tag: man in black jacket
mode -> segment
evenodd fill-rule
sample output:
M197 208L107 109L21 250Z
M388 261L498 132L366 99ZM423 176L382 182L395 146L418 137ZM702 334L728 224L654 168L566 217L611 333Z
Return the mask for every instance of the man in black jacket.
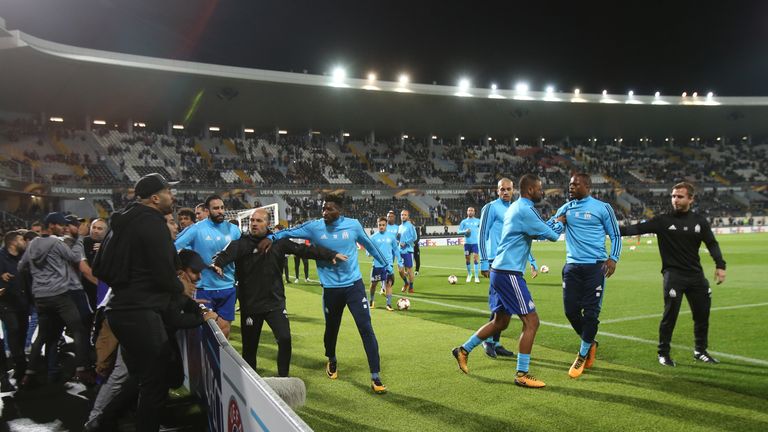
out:
M683 294L687 297L692 313L694 325L695 349L693 355L694 359L707 363L719 363L707 352L709 317L711 302L711 289L702 269L699 254L699 246L704 242L716 265L715 280L718 285L725 281L726 265L718 244L706 219L690 209L694 199L694 187L689 183L684 182L674 185L671 194L672 212L654 217L646 222L620 228L621 236L632 236L647 233L656 233L658 240L658 245L662 261L664 300L664 311L659 330L658 362L664 366L676 366L670 355L670 347L672 336L681 305Z
M26 243L21 233L17 231L10 231L4 237L4 247L0 248L0 319L6 327L6 336L14 363L15 375L16 380L21 380L26 370L26 359L24 351L25 339L27 330L29 302L26 293L22 292L21 285L18 281L18 262L26 247ZM0 392L11 391L5 367L5 348L0 345L0 388Z
M163 321L162 315L168 309L172 297L184 290L176 274L178 259L164 215L171 213L174 199L170 187L176 183L169 183L161 174L153 173L141 178L135 185L135 192L138 202L132 203L121 212L113 214L111 222L112 236L99 250L106 262L119 269L119 276L105 278L99 266L100 254L95 261L96 277L111 284L113 296L108 305L106 314L110 326L120 343L122 355L130 375L137 380L139 387L139 400L137 410L137 431L159 431L159 416L164 407L168 389L165 375L172 350ZM113 257L113 261L106 261L107 256Z
M268 235L269 215L265 210L257 209L250 216L250 233L228 244L226 248L213 257L213 268L221 276L223 267L234 261L236 266L235 273L238 284L237 295L241 310L241 328L243 357L252 368L256 369L256 356L262 327L264 320L271 327L278 344L278 375L282 377L288 376L292 348L289 322L286 309L284 285L282 279L286 253L304 258L331 261L335 264L337 259L346 262L346 256L318 246L307 246L285 239L277 240L268 251L262 254L257 253L257 244Z

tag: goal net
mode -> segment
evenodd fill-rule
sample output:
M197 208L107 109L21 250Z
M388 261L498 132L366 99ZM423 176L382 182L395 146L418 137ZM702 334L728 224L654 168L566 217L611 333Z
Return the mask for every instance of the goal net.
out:
M231 210L225 211L225 216L227 220L232 220L236 219L238 221L238 225L242 233L247 233L249 230L249 222L251 214L257 209L265 209L269 215L270 220L269 227L271 230L279 221L279 207L277 203L273 203L268 205L247 210Z

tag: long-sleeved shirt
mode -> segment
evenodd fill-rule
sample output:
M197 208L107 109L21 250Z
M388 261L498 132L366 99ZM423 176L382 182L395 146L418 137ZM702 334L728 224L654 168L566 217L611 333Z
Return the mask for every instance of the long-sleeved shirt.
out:
M662 261L662 272L669 270L686 273L703 272L700 261L699 250L701 243L705 244L716 265L716 268L725 270L726 266L719 246L705 217L692 211L683 213L673 212L657 216L645 222L620 228L621 236L632 236L647 233L656 233L658 240L658 245Z
M533 202L529 199L521 197L511 205L505 215L501 236L496 256L492 265L494 269L509 271L515 271L523 273L530 256L531 244L533 239L545 239L551 241L557 241L564 228L560 222L545 222L533 206Z
M501 238L501 234L504 220L504 216L511 203L499 198L498 199L486 204L481 210L480 226L478 232L479 248L481 260L481 271L489 270L490 265L495 259L499 242ZM530 253L528 259L534 269L538 269L535 258Z
M556 219L565 213L566 217L565 231L566 235L566 263L586 264L604 261L609 258L615 262L619 261L622 243L617 220L614 212L610 205L590 196L577 200L571 200L560 207L552 219ZM611 246L609 254L606 250L605 241L605 235L609 235Z
M67 292L70 288L71 274L74 270L72 264L79 264L82 257L72 250L58 237L45 235L33 240L27 248L18 265L19 272L29 267L32 278L31 292L35 298L51 297Z
M465 236L465 244L469 244L471 245L478 244L480 232L479 228L480 226L480 219L473 217L469 218L466 218L460 222L459 227L457 234Z
M399 232L399 225L397 224L388 224L386 230L386 232L391 233L393 237L397 238L397 236Z
M370 237L372 242L374 243L385 258L384 263L374 258L374 267L382 268L392 264L399 253L399 248L398 243L394 235L386 231L384 232L376 232Z
M414 244L417 240L417 236L416 231L413 225L410 221L404 221L399 227L398 231L399 235L400 249L401 253L413 253L414 249Z
M188 227L175 240L175 246L178 250L187 248L196 251L206 264L211 264L214 255L225 248L231 241L239 239L241 235L239 228L226 221L216 225L209 218ZM217 290L233 288L235 283L235 265L231 263L223 268L224 277L220 277L210 269L204 269L201 274L201 278L197 285L199 289L212 290Z
M296 227L280 231L274 234L274 239L289 238L301 238L310 240L312 244L322 246L347 256L348 260L344 262L337 262L337 266L325 261L317 261L317 268L320 281L323 288L340 288L349 287L362 278L358 262L357 243L359 243L376 259L386 263L386 259L369 237L365 233L361 225L357 219L340 216L337 220L327 225L323 219L307 222ZM392 271L391 261L387 268Z

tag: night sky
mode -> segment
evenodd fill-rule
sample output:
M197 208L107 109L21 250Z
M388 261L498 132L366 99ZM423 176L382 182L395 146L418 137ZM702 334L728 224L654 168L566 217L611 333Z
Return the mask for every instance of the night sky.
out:
M566 2L476 1L459 2L415 0L353 1L285 0L0 0L0 17L5 18L7 27L57 42L103 50L228 65L319 74L329 73L335 65L346 66L348 76L363 78L373 71L382 79L395 81L400 73L408 73L412 82L455 85L460 77L467 76L475 87L487 87L496 82L501 89L512 88L517 81L526 81L534 91L549 85L566 92L578 87L582 92L598 93L607 88L610 93L653 94L656 90L669 94L715 91L718 96L768 96L768 1L616 1L603 3L583 0Z

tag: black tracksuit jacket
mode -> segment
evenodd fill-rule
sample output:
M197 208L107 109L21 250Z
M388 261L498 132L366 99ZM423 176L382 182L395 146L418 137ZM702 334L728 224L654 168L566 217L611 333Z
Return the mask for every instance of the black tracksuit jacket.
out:
M268 252L260 255L257 251L257 244L265 237L254 237L249 234L229 243L226 248L213 257L213 264L221 268L235 261L235 275L238 282L237 289L237 294L242 315L262 314L273 310L285 308L285 293L282 276L286 253L305 258L331 261L335 256L337 252L318 246L307 246L293 242L289 239L281 239L274 242Z

